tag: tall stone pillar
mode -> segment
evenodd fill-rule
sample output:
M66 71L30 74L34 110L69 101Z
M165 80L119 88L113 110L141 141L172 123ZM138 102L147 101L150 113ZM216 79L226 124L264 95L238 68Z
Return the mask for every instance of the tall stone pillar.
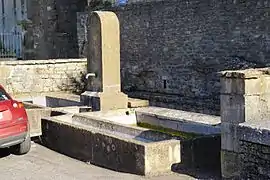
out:
M239 141L237 132L237 128L240 123L247 122L260 121L269 118L270 113L269 108L269 96L270 78L269 73L267 69L247 69L249 70L235 71L227 71L221 73L221 133L221 163L222 175L224 179L231 179L236 178L240 176L239 161Z
M81 95L81 99L85 105L88 105L92 107L93 111L127 108L128 98L125 94L121 92L120 57L120 37L119 22L117 17L115 13L111 12L100 11L96 11L91 14L89 19L88 44L87 71L88 71L87 78L88 78L87 91Z

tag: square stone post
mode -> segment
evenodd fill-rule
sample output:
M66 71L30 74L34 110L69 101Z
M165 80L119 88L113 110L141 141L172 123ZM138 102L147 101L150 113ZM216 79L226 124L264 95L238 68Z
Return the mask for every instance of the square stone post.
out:
M237 128L240 123L257 121L266 120L269 116L269 110L268 106L269 102L268 98L270 89L270 78L269 74L268 69L246 69L248 70L230 71L221 72L221 95L220 99L221 105L221 163L222 177L225 179L229 179L236 178L240 176L239 158L239 141L237 132Z
M87 73L87 77L88 81L87 87L87 91L81 95L81 101L84 103L82 104L91 106L93 111L100 111L118 109L122 109L127 108L128 104L128 99L127 95L121 92L120 57L120 37L119 22L117 17L115 13L111 12L103 11L96 11L91 13L89 20L88 41Z

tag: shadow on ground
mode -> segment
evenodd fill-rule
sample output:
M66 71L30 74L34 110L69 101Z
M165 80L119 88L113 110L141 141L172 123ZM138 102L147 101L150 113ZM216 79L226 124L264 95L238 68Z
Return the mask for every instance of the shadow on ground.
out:
M213 136L204 136L181 142L181 163L175 164L171 167L171 170L176 173L188 175L197 179L204 180L202 179L221 180L221 166L220 155L221 139L219 135L215 135Z
M10 151L10 149L6 148L2 149L0 149L0 159L8 156L11 154Z

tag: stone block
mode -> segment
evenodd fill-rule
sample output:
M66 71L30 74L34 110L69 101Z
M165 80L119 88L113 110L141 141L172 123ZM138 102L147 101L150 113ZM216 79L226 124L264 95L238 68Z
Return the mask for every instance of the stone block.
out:
M264 102L262 101L260 96L245 96L245 100L244 105L245 109L244 114L245 112L245 122L260 121L264 119L262 118L266 116L263 114L267 113L267 107L266 107Z
M147 100L138 99L132 98L128 98L128 107L130 108L145 107L149 106L149 101Z
M268 107L269 101L270 100L268 100L270 96L266 95L256 95L252 96L240 95L222 95L220 96L221 100L221 121L224 122L228 122L233 124L237 124L245 122L259 121L264 120L268 117L269 113Z
M153 175L164 174L162 173L170 172L173 164L180 163L181 161L181 148L180 143L176 143L172 140L173 141L162 142L149 144L149 145L145 147L145 174L150 176Z
M263 83L261 78L259 76L258 78L246 79L244 81L244 94L247 95L259 95L263 93L264 93L262 87L262 83Z
M118 93L105 93L99 92L101 93L95 92L89 92L85 91L81 96L81 103L84 105L90 106L91 107L93 111L105 111L119 109L126 109L128 105L128 96L125 94L120 92Z
M232 78L222 77L220 82L221 84L221 94L237 94L241 95L245 93L245 84L244 79L236 78Z
M229 123L223 122L221 125L221 149L224 150L235 152L239 152L239 138L237 132L237 125L236 125Z
M33 109L26 109L26 114L27 112L28 119L30 126L30 133L31 137L39 136L42 135L41 123L41 119L44 117L49 117L51 114L51 110L46 108L35 108Z
M267 75L261 77L262 81L261 87L262 91L263 92L267 94L269 94L270 92L270 76L269 75L265 76Z
M221 110L221 122L229 122L235 124L237 124L245 121L245 97L242 95L222 95L220 96Z
M240 174L240 170L239 166L240 162L239 154L237 153L224 150L221 150L221 168L222 178L227 179L235 179L239 178Z

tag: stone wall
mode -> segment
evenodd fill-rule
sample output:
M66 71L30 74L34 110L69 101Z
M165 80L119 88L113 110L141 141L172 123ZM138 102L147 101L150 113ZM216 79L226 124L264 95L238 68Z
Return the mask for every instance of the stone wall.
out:
M86 59L59 59L55 60L51 59L52 60L42 60L34 61L36 60L20 61L2 61L0 67L0 84L4 86L9 93L14 94L33 93L46 92L69 91L81 93L80 91L83 87L83 79L86 69Z
M270 177L270 170L269 172L270 165L270 146L267 146L259 144L248 142L242 141L241 144L241 172L241 177L243 177L243 179L269 179Z
M115 11L120 20L121 32L121 50L122 84L123 88L130 96L151 99L151 104L161 106L194 111L210 114L220 114L220 108L219 92L220 88L219 78L217 72L229 69L243 69L251 67L262 67L267 66L270 62L269 55L270 41L270 34L268 30L270 27L268 10L270 5L269 2L252 1L246 2L238 0L234 1L220 1L216 0L202 1L190 0L186 1L170 0L165 0L161 1L141 2L132 3L122 7L116 7L108 10Z
M269 128L270 127L265 124L263 125L259 123L257 123L257 125L244 124L240 126L238 131L240 135L240 164L239 168L241 171L240 176L241 174L241 178L246 179L270 179L270 148L269 137L270 133Z
M147 92L153 92L157 95L144 96L154 101L162 96L169 97L174 97L159 101L174 104L177 108L181 108L212 113L219 111L219 91L220 87L219 78L217 72L227 69L241 69L249 67L253 67L264 66L270 62L270 57L269 50L270 46L269 17L268 11L270 4L269 2L254 1L220 1L216 0L200 1L195 0L181 1L172 0L168 1L161 1L142 4L135 4L113 10L117 13L121 26L121 54L122 66L123 86L126 91L140 92L134 96L140 96ZM177 103L172 99L178 99ZM154 102L157 106L160 103Z
M87 57L87 28L88 12L78 12L77 15L77 31L78 43L79 53L79 57Z
M70 58L79 58L79 52L77 38L77 30L76 25L77 21L76 14L77 12L84 11L87 6L87 0L50 0L46 1L34 0L28 0L28 18L31 22L31 26L27 27L26 42L27 40L24 51L25 53L24 59L41 59Z

